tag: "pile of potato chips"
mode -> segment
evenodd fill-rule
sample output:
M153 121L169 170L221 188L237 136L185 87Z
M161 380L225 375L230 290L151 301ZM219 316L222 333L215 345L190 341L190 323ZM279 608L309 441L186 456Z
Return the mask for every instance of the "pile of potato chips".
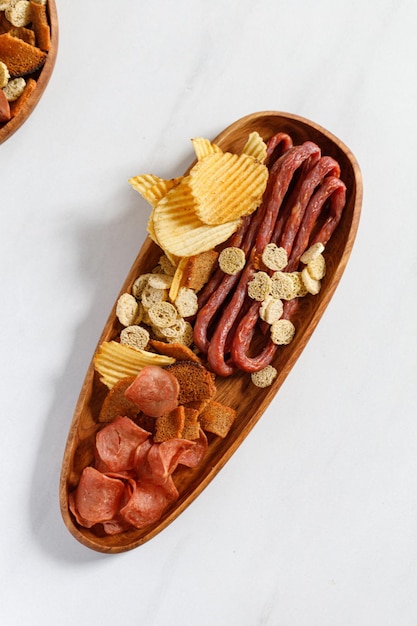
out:
M168 180L162 179L154 175L142 175L131 178L129 182L153 208L148 223L148 231L150 236L176 265L181 257L189 257L210 250L227 240L239 227L242 217L251 214L260 205L267 183L268 171L264 163L266 155L266 145L258 133L253 132L249 136L241 155L224 152L216 145L203 138L197 138L192 140L197 160L187 175Z

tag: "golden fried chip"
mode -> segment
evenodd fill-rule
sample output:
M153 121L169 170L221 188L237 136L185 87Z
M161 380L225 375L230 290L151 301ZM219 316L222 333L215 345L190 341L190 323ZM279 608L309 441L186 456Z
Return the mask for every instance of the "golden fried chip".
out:
M169 297L171 301L175 301L178 294L179 289L183 281L185 268L187 267L188 261L188 257L184 257L180 259L178 264L171 284L169 293Z
M250 133L246 144L243 149L242 153L251 156L261 163L263 163L265 160L267 152L267 147L261 136L256 132Z
M196 216L205 224L216 225L228 223L241 217L252 213L259 205L267 183L268 171L266 167L251 156L243 154L239 156L234 154L221 152L208 155L197 162L190 172L190 177L189 185L194 202Z
M174 363L175 359L143 350L135 349L127 345L121 344L115 341L104 342L100 345L94 358L94 366L100 377L100 379L110 390L116 382L128 376L136 376L142 368L148 365L155 365L164 366Z
M199 137L191 140L192 142L195 153L198 160L200 160L209 154L212 154L216 152L221 152L221 149L216 145L212 143L207 139Z
M150 174L146 174L130 178L128 182L130 183L135 190L139 192L146 201L153 206L157 204L159 200L165 196L168 192L171 189L179 183L182 179L182 177L175 178L167 180L158 177L158 176Z
M203 223L196 215L196 203L187 178L168 192L166 196L160 200L153 211L153 223L154 233L159 244L165 252L178 256L192 256L211 249L227 240L235 231L239 227L241 220L236 219L214 226Z

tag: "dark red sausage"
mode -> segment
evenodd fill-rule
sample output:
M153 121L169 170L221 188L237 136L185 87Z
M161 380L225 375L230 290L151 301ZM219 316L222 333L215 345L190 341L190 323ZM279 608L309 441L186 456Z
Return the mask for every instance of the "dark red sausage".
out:
M207 350L208 363L214 372L223 376L230 376L236 369L232 362L226 362L225 347L229 333L232 328L246 298L248 284L256 270L258 256L270 240L282 201L288 189L295 171L311 156L320 153L318 146L311 142L306 142L300 146L293 147L275 162L271 170L270 178L273 184L267 187L259 213L262 218L257 234L255 243L251 253L251 257L241 275L230 302L226 306L217 324Z
M320 241L325 245L333 232L337 224L340 220L345 202L346 187L340 179L334 176L328 176L312 197L306 208L289 260L286 271L296 271L301 255L313 243ZM256 302L250 311L241 321L237 329L232 345L231 354L236 367L248 372L258 371L270 364L278 347L268 338L265 346L259 354L252 358L247 355L255 330L258 319L255 319L255 313L260 309ZM324 205L330 197L330 213L313 241L309 241L311 233L317 218ZM283 319L292 319L298 307L298 299L284 302Z

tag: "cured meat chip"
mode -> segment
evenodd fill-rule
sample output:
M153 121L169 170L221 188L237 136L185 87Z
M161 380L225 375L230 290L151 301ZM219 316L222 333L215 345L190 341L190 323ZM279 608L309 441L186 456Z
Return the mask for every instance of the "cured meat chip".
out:
M136 528L142 528L160 519L167 506L177 497L177 493L171 491L167 491L164 487L151 483L137 482L130 498L125 506L120 509L120 514L124 520Z
M108 467L111 472L119 472L133 469L135 465L136 451L139 445L147 440L150 433L144 430L127 417L119 416L109 424L99 431L96 436L96 449L100 460Z
M112 520L116 516L120 506L125 489L125 486L122 480L108 476L91 467L86 467L82 472L77 489L70 497L70 508L79 523L86 527L91 527L98 523Z
M130 386L126 389L125 394L126 398L135 403L142 412L152 417L158 417L176 409L179 403L179 398L180 386L176 377L166 369L156 366L147 366L142 369Z

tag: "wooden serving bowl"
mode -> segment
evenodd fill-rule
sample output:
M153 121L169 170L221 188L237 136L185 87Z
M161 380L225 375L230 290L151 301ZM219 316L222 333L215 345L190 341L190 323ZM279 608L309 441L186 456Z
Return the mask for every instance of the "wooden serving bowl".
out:
M135 548L152 538L169 524L198 496L224 465L253 428L274 397L298 358L319 321L341 278L351 252L359 222L362 198L362 183L360 170L355 158L348 148L330 133L316 124L297 116L279 112L267 111L246 116L225 129L214 141L223 149L240 153L250 132L257 131L266 140L278 131L284 131L291 135L295 145L310 139L321 147L323 155L333 156L341 165L341 178L347 186L347 203L340 223L326 247L327 272L319 295L305 298L296 321L297 332L294 339L289 345L280 347L273 363L279 374L270 388L262 389L248 383L248 373L238 373L228 378L216 377L217 394L216 399L237 409L237 417L231 430L225 439L211 437L207 454L200 465L195 469L183 468L175 470L174 479L180 495L178 499L158 522L142 530L134 530L111 536L78 526L68 508L68 494L76 487L83 468L92 463L95 435L100 426L96 421L106 389L99 381L92 362L89 366L72 421L64 454L60 484L60 505L65 524L76 539L93 550L108 553L117 553ZM129 292L136 277L156 266L161 250L148 238L137 256L120 292ZM117 337L120 327L116 319L114 306L97 345Z
M20 112L8 122L4 124L0 124L0 144L7 140L20 128L32 113L42 96L45 90L54 69L57 54L59 33L57 12L55 0L48 0L47 5L47 9L51 34L51 46L48 52L46 60L41 70L32 76L38 81L36 87L23 106Z

